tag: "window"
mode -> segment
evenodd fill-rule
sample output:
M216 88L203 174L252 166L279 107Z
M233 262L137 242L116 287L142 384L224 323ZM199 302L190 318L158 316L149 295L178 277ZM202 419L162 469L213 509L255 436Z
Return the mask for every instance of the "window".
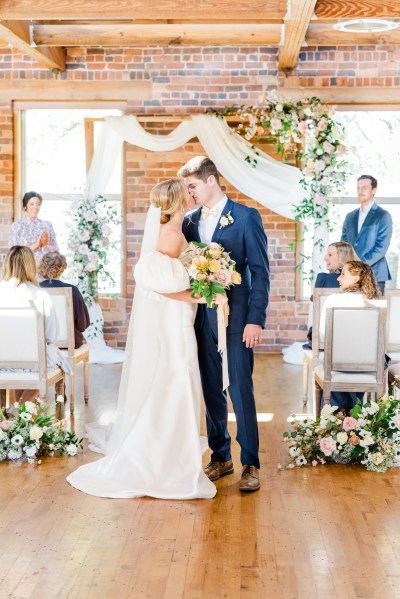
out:
M82 197L86 178L86 157L85 118L89 118L94 122L92 143L95 148L99 121L105 116L121 114L119 110L42 109L33 109L23 111L23 151L22 188L24 192L34 190L41 194L44 200L40 215L42 219L52 221L61 253L68 255L67 242L69 230L68 226L70 207L74 199ZM122 229L121 225L113 228L113 237L118 243L116 250L110 256L110 270L115 280L115 285L106 285L99 280L99 291L103 294L121 294L121 262L122 254L121 247ZM119 158L112 177L103 195L118 208L119 215L122 215L122 176L121 158Z
M362 174L370 174L378 180L378 188L376 196L377 203L390 212L393 220L393 234L391 244L386 256L392 276L392 281L387 283L387 287L400 287L400 266L399 262L400 246L400 171L399 167L400 161L400 112L392 111L339 111L336 116L338 121L342 123L346 133L346 141L348 148L348 156L349 168L351 175L346 184L342 198L334 198L335 208L335 220L332 231L329 236L329 242L340 240L342 225L346 214L359 206L356 194L357 184L357 178ZM302 251L307 257L312 251L312 231L305 233ZM310 297L311 287L308 281L302 278L302 298Z

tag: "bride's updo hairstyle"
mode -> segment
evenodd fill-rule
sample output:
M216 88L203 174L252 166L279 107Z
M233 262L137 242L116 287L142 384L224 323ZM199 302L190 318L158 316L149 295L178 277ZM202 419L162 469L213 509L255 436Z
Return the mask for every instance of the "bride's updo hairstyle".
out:
M186 210L185 204L187 204L189 200L188 191L184 181L178 178L170 178L154 186L150 193L150 201L151 205L157 208L161 208L161 224L167 223L174 214L179 211L185 212Z

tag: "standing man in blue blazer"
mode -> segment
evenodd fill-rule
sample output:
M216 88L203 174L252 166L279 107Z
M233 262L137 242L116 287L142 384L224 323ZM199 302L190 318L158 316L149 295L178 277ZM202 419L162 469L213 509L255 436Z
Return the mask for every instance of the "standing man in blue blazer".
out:
M392 234L392 219L390 213L379 206L373 201L377 188L377 180L369 175L363 175L358 178L357 185L357 192L360 208L347 214L343 226L341 240L352 244L360 259L371 266L381 292L383 295L386 281L392 279L385 256L390 245Z
M242 473L240 487L241 492L252 492L260 489L259 472L259 442L257 418L252 376L254 359L253 350L262 340L262 330L265 326L269 294L269 263L267 253L267 240L259 211L234 202L225 195L219 184L219 175L215 165L210 159L200 156L191 160L180 169L178 175L185 178L189 192L199 208L184 219L183 231L187 240L207 243L219 242L235 262L242 279L241 284L233 287L227 293L230 311L227 333L227 345L229 380L229 393L236 417L237 429L237 440L241 448ZM199 304L195 324L199 362L206 412L208 442L212 452L211 461L204 470L211 481L234 472L231 452L231 439L227 428L228 414L227 396L223 390L221 357L218 351L218 336L216 310Z

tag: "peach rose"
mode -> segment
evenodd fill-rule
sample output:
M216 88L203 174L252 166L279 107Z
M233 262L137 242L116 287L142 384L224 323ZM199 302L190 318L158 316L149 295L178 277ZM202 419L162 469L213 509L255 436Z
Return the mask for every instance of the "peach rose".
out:
M360 443L360 439L357 435L353 435L348 439L348 443L355 446L359 444Z
M239 272L237 271L233 271L232 274L231 280L232 284L241 284L241 276Z
M209 261L209 265L208 266L210 271L214 273L219 272L221 268L221 266L218 260L213 259Z

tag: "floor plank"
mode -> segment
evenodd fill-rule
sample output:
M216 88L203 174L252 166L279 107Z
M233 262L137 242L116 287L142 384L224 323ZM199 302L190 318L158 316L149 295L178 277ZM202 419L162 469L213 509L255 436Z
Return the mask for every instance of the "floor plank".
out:
M182 501L163 501L147 498L131 500L113 500L90 497L75 490L65 482L66 475L78 466L97 457L87 450L74 458L47 458L40 467L0 462L0 596L21 599L39 597L46 599L84 597L90 599L128 598L153 599L329 599L400 599L400 474L396 469L384 474L370 473L360 468L336 465L279 472L277 463L287 463L287 447L281 438L290 413L302 413L302 367L284 364L280 356L256 354L255 383L260 422L261 492L243 496L237 491L240 478L239 449L234 441L235 474L217 482L218 494L214 500ZM78 380L75 418L71 424L78 434L83 434L85 422L99 420L105 423L112 419L115 408L120 372L120 365L91 366L91 394L89 406L83 406L81 375ZM230 422L230 432L235 438L235 422Z

